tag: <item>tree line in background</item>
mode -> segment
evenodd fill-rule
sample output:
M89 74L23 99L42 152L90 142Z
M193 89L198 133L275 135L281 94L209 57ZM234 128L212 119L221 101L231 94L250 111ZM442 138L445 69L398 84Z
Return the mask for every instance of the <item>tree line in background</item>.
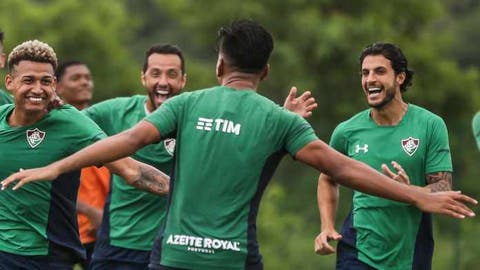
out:
M360 84L358 55L365 45L377 41L388 41L400 45L409 60L409 66L415 70L413 85L404 95L405 100L425 107L443 117L448 125L454 166L454 187L480 199L480 188L476 183L480 175L478 164L480 157L471 133L470 123L473 115L480 107L480 33L476 30L480 24L480 2L473 0L380 1L286 0L281 2L270 0L217 1L165 0L61 0L1 0L0 5L0 27L5 33L5 52L24 40L37 39L45 41L54 47L60 59L80 59L89 65L94 76L96 101L144 92L140 80L144 51L154 43L176 43L185 51L188 79L186 92L216 84L214 43L219 26L239 18L251 18L263 24L272 32L275 39L275 48L271 58L271 72L259 92L281 104L291 85L312 91L320 107L309 120L322 140L327 141L335 126L366 107ZM333 269L334 256L323 257L313 254L313 240L320 228L316 199L317 172L286 158L267 189L259 214L259 238L267 269ZM434 269L474 269L480 262L479 253L480 221L476 218L460 221L442 217L435 217L436 247L434 258ZM337 225L340 226L350 206L351 191L342 188Z

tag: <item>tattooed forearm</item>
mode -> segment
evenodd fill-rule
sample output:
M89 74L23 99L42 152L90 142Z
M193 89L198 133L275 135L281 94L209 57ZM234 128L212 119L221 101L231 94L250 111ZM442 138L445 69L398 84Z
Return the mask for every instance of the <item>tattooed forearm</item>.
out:
M154 168L149 166L139 165L139 173L138 177L134 179L131 183L134 186L139 189L151 192L157 194L164 195L169 192L169 176Z
M428 187L430 188L431 192L447 191L451 190L452 184L452 176L451 172L439 172L431 174L430 174L426 176L427 186Z

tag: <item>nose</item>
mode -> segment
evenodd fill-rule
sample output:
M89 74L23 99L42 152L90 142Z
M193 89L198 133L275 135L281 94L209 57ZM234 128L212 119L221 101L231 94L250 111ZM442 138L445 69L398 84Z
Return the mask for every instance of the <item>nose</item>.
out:
M83 78L81 82L81 86L82 85L89 87L89 88L93 88L93 81L91 79L87 78Z
M166 74L162 74L162 75L158 77L158 82L157 80L158 85L163 86L167 86L168 84L168 76L167 78Z
M376 81L376 77L374 72L369 72L367 76L366 77L366 81L367 83L371 82L375 82Z
M41 93L43 92L43 88L41 83L42 82L38 81L34 83L31 89L32 92L37 93Z

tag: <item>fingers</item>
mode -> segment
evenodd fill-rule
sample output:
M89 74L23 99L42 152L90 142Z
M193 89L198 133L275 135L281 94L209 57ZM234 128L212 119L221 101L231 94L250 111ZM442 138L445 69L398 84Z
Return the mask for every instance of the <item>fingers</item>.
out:
M15 173L11 175L1 182L2 188L1 186L1 190L5 190L12 182L19 180L14 186L12 189L12 190L16 190L25 184L31 181L29 177L25 177L23 172L25 171L23 169L19 169L20 172Z
M12 190L16 190L21 187L25 184L31 181L27 178L25 178L21 180L17 182L17 183L12 189Z
M393 179L395 176L396 178L396 174L395 174L390 170L386 164L382 164L381 167L384 173L389 177Z
M478 201L473 198L468 196L464 194L461 194L461 191L452 191L456 193L456 199L457 201L461 201L465 203L473 204L474 205L478 204Z
M306 92L302 93L302 95L298 97L298 99L304 102L305 102L310 99L313 99L314 102L314 98L312 96L310 91L304 91Z
M296 98L297 92L297 88L295 86L291 86L293 87L290 89L289 95L288 93L287 99L292 99Z
M315 253L322 255L326 255L330 254L335 253L335 248L328 243L329 241L333 240L337 241L341 239L343 237L335 231L329 234L324 232L320 233L316 238L315 241L315 245L314 250L315 248Z
M315 253L318 254L322 255L326 255L330 254L335 253L335 248L330 245L327 240L325 235L323 234L321 234L316 238L315 243Z
M390 170L388 166L386 164L382 164L381 167L384 173L389 177L396 181L406 184L410 184L409 178L405 171L404 170L397 162L393 161L391 163L393 167L397 170L397 174L396 174Z
M5 190L9 185L17 179L16 175L18 174L16 173L14 174L13 174L8 177L1 182L2 185L1 190Z
M477 201L469 196L458 193L455 194L455 199L454 204L453 204L451 209L456 212L462 215L464 215L470 217L474 217L475 213L468 207L463 203L469 203L475 205L477 204Z
M428 203L433 203L437 205L431 209L431 212L443 214L456 218L462 219L466 217L474 217L475 213L463 203L477 204L476 200L468 196L462 194L458 191L447 191L445 192L430 193L432 196Z

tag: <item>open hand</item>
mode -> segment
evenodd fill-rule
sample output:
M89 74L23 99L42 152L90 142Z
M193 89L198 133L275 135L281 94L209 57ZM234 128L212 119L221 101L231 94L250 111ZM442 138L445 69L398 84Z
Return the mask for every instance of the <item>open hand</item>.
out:
M310 91L305 92L300 96L296 98L297 92L297 87L292 87L284 103L284 108L290 111L299 115L304 118L307 118L311 116L313 110L319 105L315 101L314 96L313 98Z

